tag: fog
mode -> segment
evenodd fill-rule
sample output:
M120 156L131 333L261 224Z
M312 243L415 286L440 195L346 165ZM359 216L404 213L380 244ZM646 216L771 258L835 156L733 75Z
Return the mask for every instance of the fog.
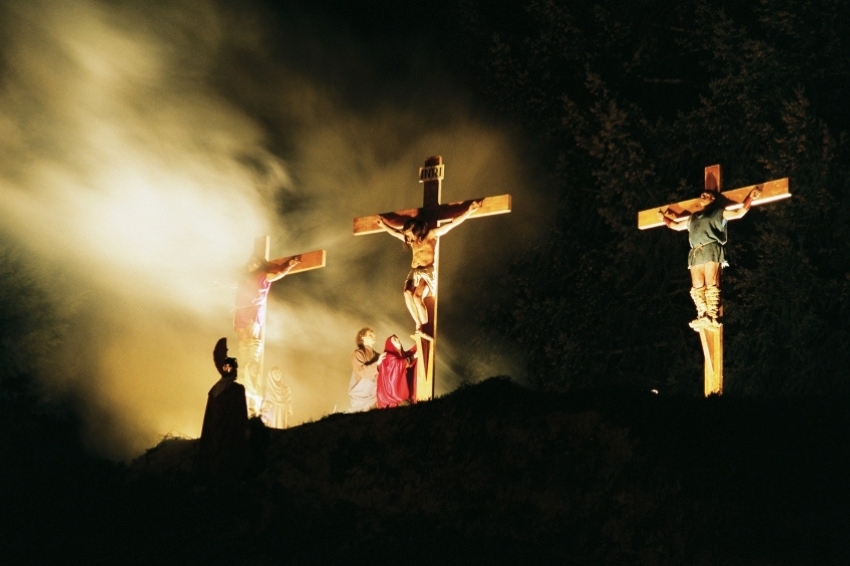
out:
M217 378L211 352L218 337L227 336L234 356L237 342L231 326L236 280L259 235L271 236L271 258L327 249L327 267L291 275L273 284L266 333L265 367L280 366L292 391L295 425L347 408L347 390L355 333L363 326L375 328L379 343L395 332L409 348L412 325L400 293L411 259L399 241L384 234L352 236L353 217L421 206L422 190L416 175L425 158L439 154L447 165L442 202L511 193L514 201L512 214L469 220L441 242L440 325L437 395L453 390L461 380L503 374L522 377L522 356L494 335L492 352L480 356L463 344L479 308L463 290L496 285L503 266L533 242L546 208L528 180L534 177L509 127L487 122L461 88L422 84L412 72L386 80L354 37L316 38L278 20L272 33L268 12L257 9L225 10L213 3L188 0L145 3L11 0L0 9L2 48L0 103L0 214L3 231L36 260L54 266L59 286L45 282L56 302L80 300L57 370L42 376L48 388L82 395L90 444L113 458L133 457L166 435L199 436L207 392ZM294 66L292 53L309 53L309 61Z

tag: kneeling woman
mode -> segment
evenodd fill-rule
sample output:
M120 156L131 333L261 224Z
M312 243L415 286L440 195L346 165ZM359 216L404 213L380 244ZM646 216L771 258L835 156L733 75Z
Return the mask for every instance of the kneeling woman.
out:
M405 351L397 335L391 335L385 342L384 358L379 365L377 383L377 403L379 408L394 407L410 401L415 369L414 363L416 348L415 344L410 350Z
M374 331L367 327L360 330L356 337L357 348L352 354L351 358L352 372L349 385L349 412L368 411L376 406L376 383L378 368L384 356L375 352L373 348L376 339Z

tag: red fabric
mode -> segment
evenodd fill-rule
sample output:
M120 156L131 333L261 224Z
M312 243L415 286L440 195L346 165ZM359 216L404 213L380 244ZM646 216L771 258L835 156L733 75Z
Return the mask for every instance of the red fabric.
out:
M267 298L271 284L266 277L266 271L259 270L241 280L238 286L236 296L236 309L234 315L234 329L246 328L251 329L257 324L261 328L264 324Z
M378 369L377 386L377 402L379 408L394 407L411 399L410 386L415 369L410 357L416 350L416 346L406 351L397 349L393 344L390 336L385 343L385 356Z

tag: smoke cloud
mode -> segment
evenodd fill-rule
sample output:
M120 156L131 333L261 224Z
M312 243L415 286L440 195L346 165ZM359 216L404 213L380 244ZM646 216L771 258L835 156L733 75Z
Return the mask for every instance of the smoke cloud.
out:
M199 436L207 392L217 378L211 355L216 339L227 335L234 355L237 343L231 325L235 283L257 236L270 234L272 258L326 248L327 268L292 275L273 284L268 318L265 367L280 366L292 390L295 424L347 409L347 388L355 334L363 325L375 328L380 344L392 332L406 338L412 326L400 292L411 259L398 240L383 234L353 237L352 218L422 205L417 170L427 156L441 154L446 162L443 202L507 193L514 195L513 214L468 221L441 242L440 356L436 394L453 390L461 379L522 373L522 359L504 343L484 363L462 342L477 308L460 289L498 285L500 269L533 240L543 218L538 197L523 185L529 172L508 129L482 121L465 94L423 84L413 76L398 76L387 84L370 65L366 49L350 39L311 40L282 21L274 29L293 32L282 39L268 29L267 14L253 9L228 10L201 0L142 3L81 1L11 0L0 9L3 59L0 68L0 209L2 232L62 274L61 285L49 286L56 302L82 297L60 371L44 376L50 388L80 392L85 398L91 442L103 453L119 459L134 456L167 434Z

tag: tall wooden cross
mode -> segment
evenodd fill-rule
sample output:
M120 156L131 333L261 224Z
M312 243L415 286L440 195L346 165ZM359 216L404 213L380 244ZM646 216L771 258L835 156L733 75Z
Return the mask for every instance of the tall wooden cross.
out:
M419 172L419 182L424 184L423 207L355 218L353 222L353 235L370 234L383 231L378 222L381 217L391 223L402 225L407 219L418 218L426 222L429 230L439 227L441 223L451 221L467 211L473 202L480 201L482 205L469 216L474 218L511 212L511 195L504 195L440 204L441 186L445 169L441 156L428 157ZM428 314L427 323L423 325L422 332L414 333L418 354L415 388L411 393L414 401L433 399L437 337L437 313L438 293L424 297L424 301ZM439 238L434 257L434 272L433 276L436 290L439 270Z
M260 413L265 387L265 379L263 370L265 333L265 316L262 316L258 330L249 336L238 336L238 353L237 358L240 363L240 375L245 386L249 410L252 415ZM259 258L265 261L267 267L271 268L272 272L276 269L286 272L287 276L296 273L326 267L326 250L318 250L296 255L269 260L270 237L266 235L255 238L253 257ZM289 266L290 260L296 259L298 263L293 266ZM265 311L265 297L262 298L263 304L259 306Z
M723 323L716 325L697 326L693 329L699 333L705 360L704 365L704 396L723 394ZM741 208L745 200L755 188L761 192L759 197L752 200L751 206L758 206L790 197L788 177L763 183L722 192L727 201L735 204L729 204L725 208L731 210ZM638 228L642 230L664 226L664 222L659 216L659 207L638 212ZM695 198L661 207L678 217L684 217L697 210L699 199ZM721 180L720 165L705 167L704 182L705 190L721 192Z

